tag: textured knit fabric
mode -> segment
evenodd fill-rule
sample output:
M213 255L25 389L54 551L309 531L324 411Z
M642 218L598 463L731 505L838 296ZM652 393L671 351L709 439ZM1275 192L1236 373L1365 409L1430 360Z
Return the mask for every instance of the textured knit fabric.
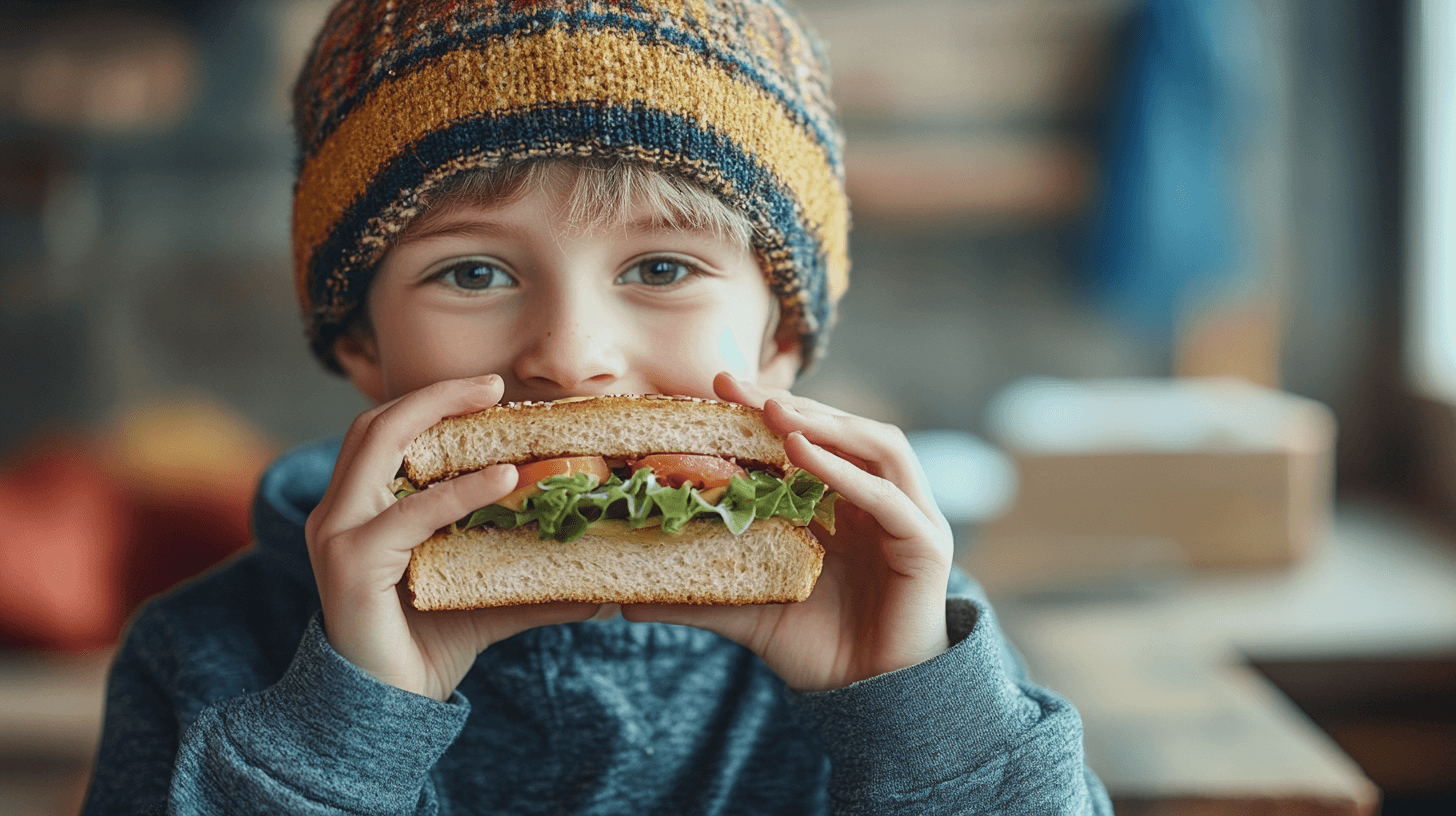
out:
M133 622L110 676L103 736L85 814L784 814L1111 814L1105 791L1083 765L1079 717L1066 701L1027 682L976 586L957 573L948 604L952 650L931 661L830 692L794 695L751 652L706 631L662 624L630 624L620 618L532 629L484 651L449 702L438 702L379 683L333 652L323 634L301 526L326 486L338 445L309 446L289 454L264 477L254 517L259 545L221 569L149 605Z
M633 160L696 182L748 216L755 229L755 249L785 317L799 329L808 362L821 353L835 304L848 282L848 211L843 184L842 138L829 97L827 73L814 36L798 17L773 0L443 0L430 2L340 2L325 25L295 89L295 120L301 156L294 202L293 233L296 282L314 352L336 369L330 345L359 309L372 274L390 239L420 213L421 196L462 170L544 158L601 158Z

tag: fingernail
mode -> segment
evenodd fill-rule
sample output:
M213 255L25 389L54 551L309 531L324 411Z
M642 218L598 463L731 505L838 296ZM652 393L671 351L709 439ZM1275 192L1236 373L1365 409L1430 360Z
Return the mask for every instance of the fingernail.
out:
M495 464L486 468L481 472L488 478L495 478L508 471L512 473L516 472L516 466L509 464Z
M492 373L472 378L473 382L483 385L491 385L500 379L499 375Z

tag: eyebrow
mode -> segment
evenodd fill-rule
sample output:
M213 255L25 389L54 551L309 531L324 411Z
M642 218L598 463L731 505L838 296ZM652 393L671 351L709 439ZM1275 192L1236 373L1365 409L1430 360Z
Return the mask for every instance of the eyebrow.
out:
M406 229L399 239L399 244L445 237L492 238L509 237L515 233L509 226L489 221L465 220L453 220L449 218L430 219L426 218Z

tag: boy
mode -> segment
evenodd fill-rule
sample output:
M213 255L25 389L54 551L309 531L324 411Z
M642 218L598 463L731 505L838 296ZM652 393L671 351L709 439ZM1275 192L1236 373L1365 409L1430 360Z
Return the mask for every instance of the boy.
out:
M256 549L140 613L112 672L106 724L87 812L252 813L1110 813L1105 794L1083 766L1078 718L1066 702L1024 681L981 596L950 565L951 539L899 431L788 394L801 366L817 357L848 271L838 135L813 40L797 19L772 2L343 2L327 22L294 97L303 156L295 198L296 271L314 352L378 405L355 420L342 442L290 452L262 480L255 515ZM515 488L516 469L499 465L397 500L388 491L408 441L441 418L506 401L654 392L718 398L762 408L794 461L845 497L815 593L801 604L740 607L626 607L619 618L590 605L564 603L453 613L415 613L398 590L412 548L437 529Z

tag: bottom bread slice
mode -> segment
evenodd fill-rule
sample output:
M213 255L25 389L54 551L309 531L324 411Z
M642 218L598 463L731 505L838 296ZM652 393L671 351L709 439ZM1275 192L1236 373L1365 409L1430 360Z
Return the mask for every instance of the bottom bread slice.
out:
M777 518L757 521L741 535L734 536L723 524L711 521L692 522L676 535L664 535L655 529L632 530L620 522L599 522L588 535L569 543L538 539L535 525L511 530L479 527L451 534L437 534L412 551L408 581L415 608L422 610L465 609L560 600L602 603L756 604L801 601L809 596L822 567L823 548L808 530Z

